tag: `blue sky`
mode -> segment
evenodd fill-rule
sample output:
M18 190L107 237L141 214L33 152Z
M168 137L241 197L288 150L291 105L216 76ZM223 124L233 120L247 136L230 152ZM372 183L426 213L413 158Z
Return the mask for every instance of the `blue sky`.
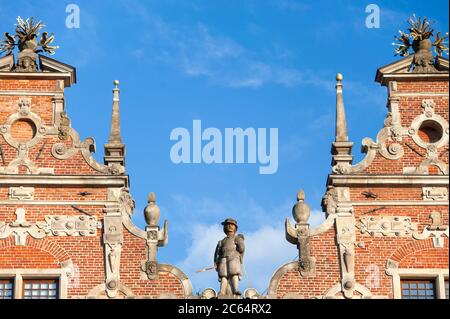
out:
M137 203L134 220L139 227L145 227L143 212L148 192L155 191L163 219L169 219L169 245L159 250L158 261L178 265L191 277L195 292L210 286L218 288L215 272L195 274L195 270L211 265L215 243L223 236L219 223L230 215L238 220L240 231L246 235L247 249L245 264L248 275L243 277L242 288L246 288L249 282L261 292L266 289L272 274L278 267L296 257L297 249L284 240L283 222L291 213L298 188L305 189L307 201L313 210L312 223L317 225L324 218L319 205L330 169L330 148L334 135L335 73L344 73L344 95L350 138L354 143L355 162L359 161L361 140L367 136L374 138L385 117L386 90L374 81L376 69L396 60L391 43L398 30L406 28L406 19L413 14L434 18L436 30L448 31L448 1L300 1L288 0L196 1L22 1L0 0L0 31L13 31L16 16L36 16L45 22L47 30L55 33L59 49L53 58L77 67L78 83L66 91L66 105L73 126L83 138L90 136L95 138L97 146L96 158L102 163L104 146L109 134L113 80L120 79L122 137L127 146L127 171L131 178L131 191ZM192 128L193 119L201 119L203 127L230 128L279 128L279 169L275 175L259 175L257 164L226 165L174 165L168 155L174 142L168 138L175 127ZM374 2L381 8L381 26L378 30L365 28L365 7ZM80 29L67 29L65 9L68 3L76 3L81 9Z

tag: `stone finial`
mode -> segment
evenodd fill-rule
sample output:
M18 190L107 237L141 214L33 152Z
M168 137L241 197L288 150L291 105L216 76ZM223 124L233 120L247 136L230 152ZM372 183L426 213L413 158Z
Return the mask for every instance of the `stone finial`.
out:
M292 212L294 220L299 224L306 224L310 216L310 207L304 202L305 196L304 192L305 191L301 190L297 193L297 202L294 206Z
M346 117L343 96L343 83L342 85L343 76L341 73L337 73L336 78L336 111L335 134L335 141L332 145L332 151L333 157L332 161L333 171L334 172L338 170L342 171L342 169L350 166L353 158L351 154L351 150L353 143L349 141L347 127Z
M120 131L120 111L119 106L120 100L119 96L120 90L118 86L119 86L119 81L115 79L114 83L113 96L113 106L112 115L111 128L109 142L111 144L121 144L122 142Z
M144 211L144 215L146 222L149 226L158 226L160 217L160 208L157 206L156 201L156 197L155 193L151 192L148 197L148 204L145 208Z
M342 84L343 76L340 72L336 76L337 85L336 83L336 133L335 142L348 142L348 136L346 118L343 97L343 86Z
M309 276L314 274L315 270L315 258L310 255L310 249L309 240L310 234L308 220L310 216L310 207L305 202L305 194L303 190L300 190L297 194L297 202L292 209L292 213L296 224L293 228L288 219L285 220L285 232L286 240L292 244L296 245L299 251L298 270L302 276Z
M120 94L119 84L119 80L114 80L113 99L112 113L111 126L110 132L109 143L105 145L105 155L104 159L105 165L118 165L125 166L125 146L122 142L120 127L120 99L119 92Z

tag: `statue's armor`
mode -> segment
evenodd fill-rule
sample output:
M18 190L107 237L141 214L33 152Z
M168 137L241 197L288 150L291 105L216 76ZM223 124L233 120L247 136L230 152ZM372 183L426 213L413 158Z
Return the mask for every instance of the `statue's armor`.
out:
M217 246L214 260L217 265L219 278L232 276L237 275L241 278L241 266L242 258L244 251L244 239L242 235L235 235L237 236L227 237L218 242Z

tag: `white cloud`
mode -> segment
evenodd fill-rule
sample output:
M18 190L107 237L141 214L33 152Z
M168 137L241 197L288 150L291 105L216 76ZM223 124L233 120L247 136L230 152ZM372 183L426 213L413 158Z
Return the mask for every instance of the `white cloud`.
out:
M232 38L214 31L203 24L192 25L171 23L154 14L141 4L134 1L127 2L125 9L131 14L137 16L145 22L146 26L145 31L139 39L141 48L145 49L147 61L155 63L164 63L178 70L186 76L193 77L203 77L215 84L233 88L256 88L270 84L274 84L289 87L300 85L328 86L329 82L318 79L314 72L301 71L287 64L285 60L293 54L288 49L281 47L275 43L269 44L260 50L249 50ZM304 6L288 0L276 2L276 6L288 9L304 9ZM128 53L134 56L140 55L134 50ZM334 88L332 83L330 88Z
M273 4L280 9L286 10L293 11L303 12L309 9L309 5L306 4L298 1L292 0L273 0Z

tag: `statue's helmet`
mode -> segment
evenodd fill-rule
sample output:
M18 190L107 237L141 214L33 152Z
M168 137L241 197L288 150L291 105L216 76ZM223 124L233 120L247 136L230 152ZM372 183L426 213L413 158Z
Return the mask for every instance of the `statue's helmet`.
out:
M225 226L227 224L232 224L236 226L236 230L238 229L238 225L236 220L231 218L227 218L226 220L221 223L221 224Z

